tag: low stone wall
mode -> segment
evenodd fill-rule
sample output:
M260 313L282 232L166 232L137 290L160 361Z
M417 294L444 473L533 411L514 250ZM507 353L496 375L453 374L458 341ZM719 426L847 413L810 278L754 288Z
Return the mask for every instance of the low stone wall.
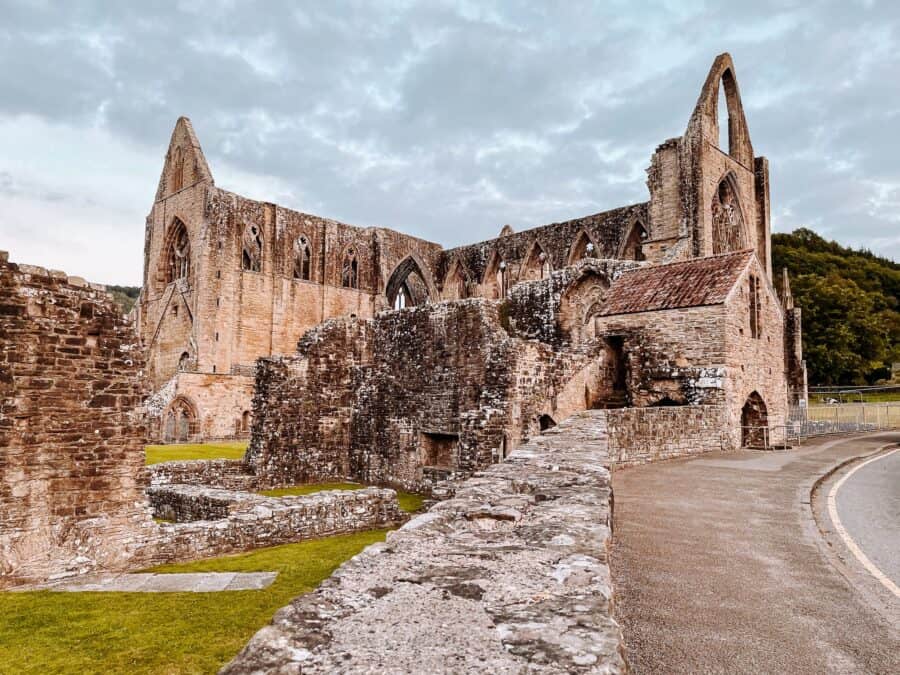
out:
M260 488L258 478L248 471L242 460L216 459L218 460L198 460L165 462L149 466L150 486L156 486L176 484L183 485L201 485L216 486L227 490L252 491Z
M407 516L399 508L395 491L382 488L369 488L351 491L326 491L306 496L273 498L259 495L199 486L174 485L149 488L150 501L162 516L167 510L179 520L188 520L192 522L160 523L159 537L148 554L148 564L197 559L310 539L398 525L406 521Z
M261 630L223 672L228 673L275 672L437 672L624 673L627 669L621 630L613 618L613 593L607 559L611 522L610 474L606 465L605 416L592 411L575 416L517 449L505 462L491 466L461 484L454 498L440 503L348 562L314 592L301 597L277 613L271 625Z
M619 465L632 465L714 451L733 449L732 437L729 433L723 408L719 406L675 406L663 407L628 408L601 411L606 416L610 457Z

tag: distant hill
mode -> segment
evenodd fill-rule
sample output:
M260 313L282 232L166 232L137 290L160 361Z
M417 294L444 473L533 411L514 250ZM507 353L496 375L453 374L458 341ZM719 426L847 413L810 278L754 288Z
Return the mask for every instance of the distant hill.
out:
M802 308L803 346L811 385L859 385L889 378L891 363L900 360L900 264L865 250L855 250L825 239L809 229L801 228L791 234L773 234L773 270L779 286L783 266L789 270L795 303Z
M111 293L114 299L122 309L124 315L129 313L133 307L141 289L141 287L111 285L106 286L107 291Z

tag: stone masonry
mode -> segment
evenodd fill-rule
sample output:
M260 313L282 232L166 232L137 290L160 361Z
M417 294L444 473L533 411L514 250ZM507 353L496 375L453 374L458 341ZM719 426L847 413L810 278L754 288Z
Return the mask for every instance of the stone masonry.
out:
M432 672L479 673L626 673L622 633L613 618L614 597L608 564L611 517L611 494L602 429L595 411L574 417L519 448L511 457L462 483L453 499L444 501L352 559L314 592L300 597L277 613L271 625L261 630L222 673L295 672L311 673Z
M353 226L240 196L217 187L189 119L179 118L173 131L145 231L144 285L136 314L142 343L147 351L147 370L156 395L150 410L150 434L167 442L248 435L252 421L251 398L255 360L293 354L299 338L331 318L372 319L382 310L472 298L500 301L585 259L629 261L654 265L752 250L759 262L762 287L772 287L768 161L754 154L731 57L724 53L714 61L683 135L663 142L651 158L647 181L649 201L517 232L506 225L495 239L450 249L385 228ZM778 368L788 371L787 398L803 400L799 310L785 305L781 318L784 345ZM562 321L551 329L558 335L584 331L583 315L590 307L564 307ZM514 317L521 333L533 315L547 327L546 317L534 314L553 305L540 301ZM728 119L717 119L720 88L726 99ZM728 124L728 147L719 147L719 129ZM771 408L771 394L759 394Z
M144 451L145 429L141 401L144 390L140 377L143 361L132 330L104 289L63 273L9 262L7 253L0 253L0 586L17 581L78 573L98 567L120 569L128 565L155 526L145 505Z

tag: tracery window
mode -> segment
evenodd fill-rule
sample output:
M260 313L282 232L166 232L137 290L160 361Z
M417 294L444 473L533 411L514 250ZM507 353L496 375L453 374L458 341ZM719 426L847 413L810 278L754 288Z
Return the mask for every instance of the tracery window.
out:
M301 236L295 241L294 248L294 255L293 278L307 281L311 279L311 251L308 240L305 236Z
M712 201L712 224L713 254L717 254L740 250L746 247L746 240L744 230L744 224L737 192L730 178L726 176L719 184Z
M341 282L343 287L358 289L359 286L358 271L358 260L356 252L354 248L349 248L344 257L342 265Z
M262 268L262 238L260 229L256 224L252 224L245 227L243 232L242 247L242 269L246 271L260 272Z
M169 236L169 242L166 259L166 283L181 279L188 279L190 272L190 243L187 231L182 221L176 218L173 223L172 229Z

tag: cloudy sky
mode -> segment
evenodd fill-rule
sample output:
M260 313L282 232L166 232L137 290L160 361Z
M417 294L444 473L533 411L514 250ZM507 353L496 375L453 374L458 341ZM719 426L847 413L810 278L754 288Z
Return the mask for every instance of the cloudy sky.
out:
M151 205L172 126L180 114L191 118L219 187L358 225L384 225L452 246L491 237L507 222L517 230L648 199L644 173L656 145L682 133L713 58L724 50L733 54L755 151L771 159L773 226L782 232L806 225L831 238L900 259L900 2L585 2L393 1L264 2L119 2L0 0L0 245L15 261L37 263L107 283L140 284L144 219Z

